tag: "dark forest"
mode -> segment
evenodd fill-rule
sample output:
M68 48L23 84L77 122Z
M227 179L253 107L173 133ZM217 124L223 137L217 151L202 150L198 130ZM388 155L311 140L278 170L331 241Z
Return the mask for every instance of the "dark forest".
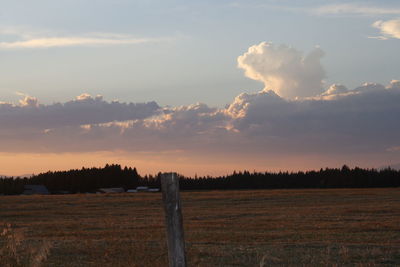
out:
M252 172L246 171L234 172L230 175L214 177L209 176L201 177L190 177L180 176L180 186L181 190L217 190L240 189L283 189L306 188L362 188L385 187L400 187L400 171L388 168L380 170L374 169L350 168L345 165L341 168L325 168L318 171L296 172ZM44 185L53 193L64 191L72 193L96 192L99 188L112 187L122 187L126 190L140 186L147 186L155 188L160 188L160 174L140 176L135 168L125 167L116 164L108 165L102 168L85 168L66 171L59 171L42 173L28 178L16 178L4 177L0 178L0 194L9 195L21 194L24 189L24 185Z

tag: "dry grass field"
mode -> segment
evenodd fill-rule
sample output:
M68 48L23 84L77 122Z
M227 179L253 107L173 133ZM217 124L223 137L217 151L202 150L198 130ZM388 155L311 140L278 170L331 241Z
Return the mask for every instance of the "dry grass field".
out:
M394 266L400 266L400 189L334 189L330 190L278 190L183 192L182 198L188 265L193 266ZM164 220L160 193L42 196L0 196L0 266L167 266Z

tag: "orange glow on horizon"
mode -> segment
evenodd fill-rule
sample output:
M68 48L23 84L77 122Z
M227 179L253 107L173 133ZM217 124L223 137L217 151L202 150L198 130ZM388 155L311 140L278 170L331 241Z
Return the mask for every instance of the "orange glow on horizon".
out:
M83 167L102 167L106 164L119 164L123 166L136 167L140 175L174 171L189 176L197 175L202 176L209 175L213 176L230 174L234 171L240 171L244 170L253 171L288 171L309 170L330 167L339 167L345 164L350 166L371 167L378 167L369 165L371 161L366 159L364 162L354 163L343 159L335 160L324 158L320 155L316 155L312 157L283 156L271 158L267 158L254 155L254 157L242 156L243 157L227 156L198 156L188 155L180 151L174 151L161 153L145 153L129 154L121 152L71 153L50 154L10 153L0 153L0 175L18 176L19 175L37 174L42 172L62 170L79 169Z

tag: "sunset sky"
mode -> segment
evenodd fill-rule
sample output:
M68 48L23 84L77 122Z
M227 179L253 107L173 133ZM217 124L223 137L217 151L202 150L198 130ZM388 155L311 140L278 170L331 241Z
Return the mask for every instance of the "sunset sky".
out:
M396 0L374 1L271 0L257 1L167 1L99 0L1 0L0 19L0 175L21 175L45 171L96 166L113 163L137 167L140 174L174 171L189 175L225 174L236 170L265 171L318 169L322 167L339 167L344 164L363 167L377 167L400 164L400 2Z

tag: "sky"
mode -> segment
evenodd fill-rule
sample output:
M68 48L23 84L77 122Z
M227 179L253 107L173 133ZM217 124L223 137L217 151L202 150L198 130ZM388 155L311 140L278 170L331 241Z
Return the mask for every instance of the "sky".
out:
M18 175L53 170L97 166L114 163L137 167L140 173L154 173L160 171L176 171L189 175L225 174L237 170L301 170L342 166L377 167L400 163L400 70L400 3L396 1L325 1L315 0L293 1L222 1L42 0L0 0L0 175Z

